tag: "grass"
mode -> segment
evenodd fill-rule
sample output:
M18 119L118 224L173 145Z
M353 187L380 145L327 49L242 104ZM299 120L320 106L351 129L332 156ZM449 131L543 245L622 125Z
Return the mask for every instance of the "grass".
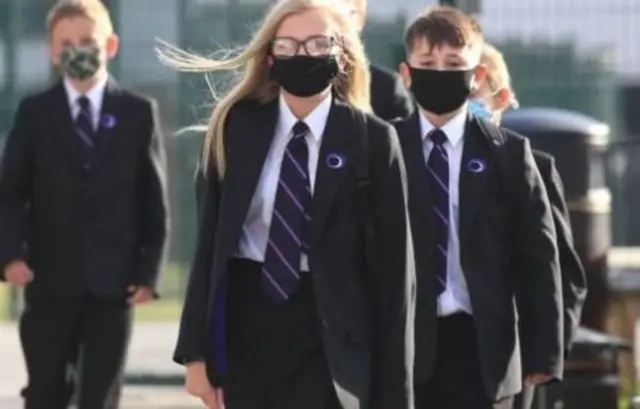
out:
M180 316L184 291L186 284L186 272L183 266L176 264L171 264L165 270L161 278L159 290L162 299L136 308L135 313L135 318L136 322L149 322L178 321ZM0 284L0 322L7 322L10 318L10 287L5 284Z
M8 310L9 302L9 287L4 284L0 284L0 323L9 319L9 308Z
M619 401L618 408L621 409L629 409L629 403L630 399L627 397L621 397Z

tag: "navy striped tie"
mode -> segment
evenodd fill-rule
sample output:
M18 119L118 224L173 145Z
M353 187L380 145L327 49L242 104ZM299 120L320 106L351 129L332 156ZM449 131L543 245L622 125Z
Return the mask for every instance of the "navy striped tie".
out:
M94 146L94 139L95 133L93 125L92 113L92 109L90 101L86 96L80 96L77 100L79 111L75 119L75 123L76 131L83 145L87 158L90 158L90 154Z
M308 148L305 139L310 130L304 122L297 122L293 128L292 135L283 156L269 234L269 238L263 268L263 282L266 292L274 301L279 302L286 300L296 291L300 277L300 269L301 255L308 250L306 237L311 219L308 210L311 200L311 195L308 171Z
M446 287L447 267L447 254L449 238L449 168L448 155L444 145L447 140L445 133L439 129L435 129L428 135L433 142L433 148L430 153L427 163L428 173L430 178L431 208L433 219L434 244L436 247L434 250L433 264L436 280L436 290L438 295L444 292Z

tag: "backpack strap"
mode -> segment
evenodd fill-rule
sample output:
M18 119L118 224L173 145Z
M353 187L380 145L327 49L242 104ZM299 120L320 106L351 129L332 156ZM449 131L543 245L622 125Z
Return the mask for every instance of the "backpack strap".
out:
M369 174L369 141L367 129L367 123L365 115L362 111L354 109L355 140L353 156L353 167L355 175L357 191L358 213L359 220L364 232L366 264L372 267L374 250L373 246L374 234L373 220L371 210L371 184Z

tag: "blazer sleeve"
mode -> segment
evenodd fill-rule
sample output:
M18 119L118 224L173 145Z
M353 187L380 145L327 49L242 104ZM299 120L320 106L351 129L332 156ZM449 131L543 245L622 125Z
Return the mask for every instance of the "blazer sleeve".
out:
M185 364L195 361L204 361L208 355L206 342L210 338L207 333L207 321L209 301L210 273L213 259L215 235L217 222L219 185L216 167L212 165L205 169L200 167L196 175L194 183L196 189L197 211L197 237L195 250L190 269L187 289L180 322L179 334L173 357L174 361L180 364Z
M138 175L138 196L141 210L140 217L139 250L137 267L135 272L133 284L149 286L155 288L161 269L166 260L168 244L169 217L166 178L166 158L157 105L154 101L149 101L146 105L146 111L144 116L146 120L143 131L143 143L140 150L140 155Z
M568 210L564 195L564 187L560 176L556 168L554 160L551 156L544 170L540 167L547 188L549 200L552 208L554 223L556 230L562 278L562 285L564 308L564 340L565 356L570 352L572 343L579 326L582 309L587 295L587 285L585 271L575 249Z
M513 137L507 142L513 147L518 146L517 154L513 149L508 155L518 159L516 164L519 169L513 169L516 176L514 183L516 202L514 218L515 223L514 270L518 278L516 291L519 311L523 366L523 374L545 373L558 380L562 378L563 366L563 308L561 279L555 229L546 189L534 159L528 139Z
M397 135L392 127L381 122L375 127L369 125L368 129L371 146L371 158L372 216L374 227L373 285L375 338L377 342L374 358L373 408L411 408L413 400L412 386L413 382L413 324L415 309L413 302L415 287L415 273L412 240L408 213L406 172Z
M32 189L31 188L33 167L32 158L32 136L29 124L33 119L30 99L25 99L20 104L15 117L13 126L10 132L4 148L4 152L0 168L0 281L4 276L4 270L7 265L14 261L26 259L25 240L28 204L31 198Z

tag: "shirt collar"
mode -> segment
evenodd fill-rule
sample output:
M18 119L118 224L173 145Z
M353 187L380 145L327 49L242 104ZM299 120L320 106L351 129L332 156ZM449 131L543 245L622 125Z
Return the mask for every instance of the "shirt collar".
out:
M326 98L307 115L302 121L308 126L313 138L317 141L319 141L323 134L330 111L332 103L332 96L330 93ZM282 94L280 94L279 101L279 114L278 123L281 130L287 134L290 133L294 125L298 122L298 118L291 111Z
M64 87L68 96L70 107L76 107L78 98L84 95L89 99L92 108L99 112L100 112L104 94L109 76L104 76L90 89L84 94L80 94L73 86L70 81L65 77L63 81Z
M445 134L451 146L455 146L461 142L464 136L467 121L468 113L467 105L465 103L465 107L440 128ZM435 128L423 114L420 110L419 114L420 116L420 122L421 134L423 141L426 139L428 134Z

